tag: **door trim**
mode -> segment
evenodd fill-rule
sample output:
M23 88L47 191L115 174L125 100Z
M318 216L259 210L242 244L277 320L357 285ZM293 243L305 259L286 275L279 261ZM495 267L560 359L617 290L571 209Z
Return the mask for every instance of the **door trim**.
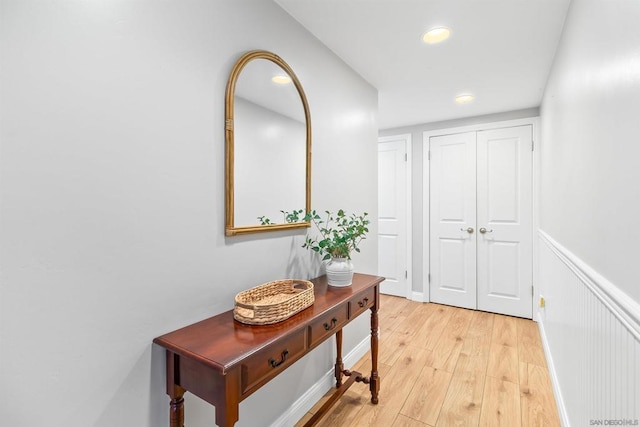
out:
M405 134L400 134L391 136L379 137L377 143L391 142L401 139L405 140L405 146L407 158L405 171L406 175L405 179L406 191L406 240L407 274L406 279L407 283L406 298L416 301L421 301L420 299L416 299L414 294L412 281L412 248L413 244L412 225L412 200L413 196L412 191L412 135L409 133Z
M537 309L537 301L539 301L538 270L539 261L538 248L538 242L535 237L539 226L539 173L541 138L540 125L540 116L527 118L493 122L464 126L423 131L422 143L423 151L422 166L423 164L422 186L423 260L423 274L422 293L424 302L430 302L429 292L430 288L429 280L430 266L430 183L429 141L431 137L476 131L480 131L527 125L531 125L533 129L533 138L534 144L532 177L533 181L533 225L532 229L533 255L532 263L533 271L532 281L534 289L534 295L532 303L533 320L538 322Z

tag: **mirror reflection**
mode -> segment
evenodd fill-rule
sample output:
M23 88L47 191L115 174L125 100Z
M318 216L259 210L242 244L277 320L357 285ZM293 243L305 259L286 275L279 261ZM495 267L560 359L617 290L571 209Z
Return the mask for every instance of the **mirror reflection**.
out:
M259 224L258 217L265 216L276 222L284 222L280 210L290 210L305 205L306 139L306 126L303 106L297 91L291 79L283 79L287 74L275 64L265 59L258 59L247 64L237 82L234 106L235 146L235 226L240 227Z
M306 227L309 223L286 224L281 210L292 210L310 206L310 126L308 109L303 91L293 71L279 57L264 51L255 51L247 54L240 59L231 75L227 92L227 235L287 228ZM265 226L260 223L260 217L266 217L276 224Z

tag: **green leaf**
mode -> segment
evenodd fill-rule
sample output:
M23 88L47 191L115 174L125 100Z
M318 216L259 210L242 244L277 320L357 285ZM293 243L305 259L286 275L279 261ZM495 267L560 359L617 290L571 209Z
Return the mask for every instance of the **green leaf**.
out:
M319 233L309 233L306 237L301 247L315 252L322 256L324 260L334 257L345 257L349 258L352 251L360 252L358 246L361 241L365 239L369 230L367 226L370 222L367 218L366 212L361 215L349 214L343 209L339 209L335 215L329 210L324 211L327 216L323 219L316 210L295 209L291 211L279 210L284 216L285 222L290 223L302 221L312 222ZM258 217L262 225L272 224L271 220L265 216Z

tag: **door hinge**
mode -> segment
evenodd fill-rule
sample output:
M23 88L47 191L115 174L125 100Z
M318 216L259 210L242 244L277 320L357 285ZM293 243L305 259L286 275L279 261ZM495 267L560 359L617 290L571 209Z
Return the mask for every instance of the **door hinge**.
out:
M430 162L431 158L431 153L432 152L428 151L428 159Z
M535 286L531 285L531 295L533 298L534 294L534 287Z
M408 272L409 271L405 270L405 279L408 279Z
M428 274L428 281L430 284L431 280L431 276L429 272Z
M531 151L534 151L534 142L532 139L531 146Z
M404 155L404 158L405 162L408 161L408 156L406 152Z

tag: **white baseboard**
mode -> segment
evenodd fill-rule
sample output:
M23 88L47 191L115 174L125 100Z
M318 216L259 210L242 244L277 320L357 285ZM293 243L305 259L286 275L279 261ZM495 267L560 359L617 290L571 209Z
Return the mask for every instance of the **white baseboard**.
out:
M271 427L289 427L295 425L335 384L334 370L332 369L328 372L305 393L290 406L275 422L271 424ZM350 367L355 365L370 349L370 336L366 336L353 350L343 357L343 361L344 365Z
M557 408L558 410L560 420L563 427L570 427L569 419L560 388L559 380L557 376L549 346L549 345L544 328L544 322L539 320L538 325L540 334L550 376Z
M413 291L411 295L411 299L412 301L421 302L428 302L428 300L423 292L417 292Z

